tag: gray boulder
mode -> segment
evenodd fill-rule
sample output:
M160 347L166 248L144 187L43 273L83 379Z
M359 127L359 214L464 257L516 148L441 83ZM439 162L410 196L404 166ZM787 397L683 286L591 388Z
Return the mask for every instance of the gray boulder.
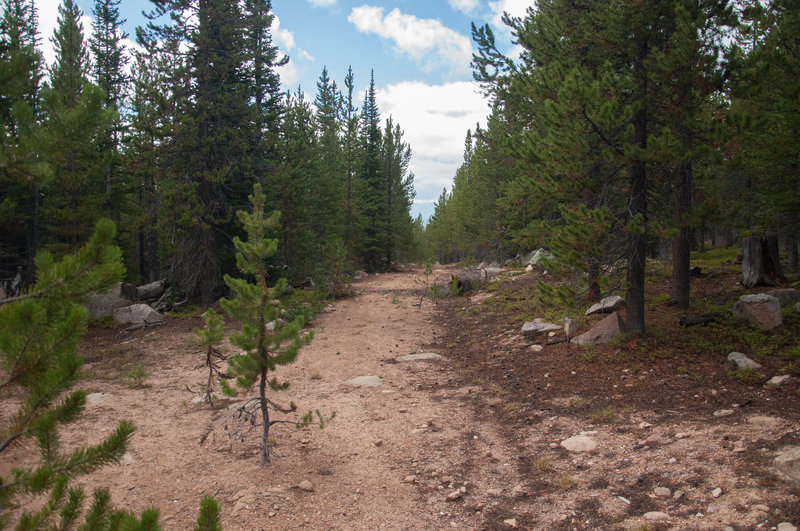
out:
M545 322L542 318L537 318L533 321L524 323L521 330L522 335L528 337L533 336L554 331L558 331L562 329L561 325Z
M738 369L757 369L761 367L761 365L753 360L748 358L745 354L738 352L732 352L727 356L727 360L732 363L735 364Z
M553 261L555 258L548 250L541 248L524 255L521 259L522 265L531 265L541 270L546 269L543 260Z
M114 318L121 324L139 325L157 322L164 320L163 316L146 304L135 304L127 307L114 310Z
M625 323L616 311L599 322L587 332L572 339L571 342L582 346L608 343L625 331Z
M480 269L481 278L486 281L490 280L505 272L505 268L495 267L488 267Z
M775 289L764 293L767 295L772 296L778 299L781 306L785 306L800 302L800 293L797 289L789 288L783 289Z
M131 302L120 296L120 284L106 292L91 295L86 305L89 312L89 317L94 319L111 316L116 309L122 308L130 305Z
M774 464L777 474L800 485L800 446L784 447L774 460Z
M734 306L733 311L735 315L747 319L751 324L755 325L764 330L771 330L781 325L782 321L781 305L777 298L766 294L752 294L741 296Z
M615 296L610 296L603 299L589 308L585 314L587 316L595 314L615 312L626 306L626 302L624 298L620 296L614 295Z
M356 388L367 388L380 387L382 384L382 379L378 376L361 376L349 380L346 382L348 386Z

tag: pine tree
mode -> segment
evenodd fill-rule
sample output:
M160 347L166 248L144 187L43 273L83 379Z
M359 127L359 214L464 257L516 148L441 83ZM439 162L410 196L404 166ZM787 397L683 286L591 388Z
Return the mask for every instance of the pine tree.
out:
M52 40L55 48L57 59L50 69L50 83L53 89L59 94L67 108L71 109L77 106L79 98L88 79L89 67L89 51L84 41L84 36L81 21L82 13L73 0L63 0L58 9L58 26Z
M348 259L354 259L359 244L358 229L360 216L356 199L357 191L356 178L362 156L361 147L358 141L360 134L360 124L358 116L358 109L355 105L354 92L354 74L350 66L344 81L346 89L346 93L344 97L343 116L344 128L342 146L344 163L345 183L344 216L344 244Z
M129 36L120 28L126 21L120 18L119 9L120 0L95 0L93 10L93 33L89 44L94 57L92 74L96 83L106 94L106 108L114 111L115 119L106 132L106 137L100 148L104 158L105 186L105 215L110 219L120 220L118 203L122 200L119 192L122 187L120 172L121 166L119 151L122 129L121 114L124 104L124 100L129 79L125 69L130 60L121 41Z
M40 88L43 58L38 48L36 7L28 0L9 0L4 3L3 15L0 25L0 128L0 185L4 195L0 201L0 259L9 269L0 274L10 277L18 266L23 267L25 283L30 285L34 278L34 258L41 241L40 202L40 190L50 176L50 165L40 156L43 151L41 118L39 114Z
M51 87L42 92L42 109L46 119L45 145L49 147L48 158L53 166L54 178L42 192L43 197L42 212L48 222L47 229L50 248L58 253L73 250L90 235L93 224L102 215L101 210L104 178L102 174L103 162L99 147L105 130L111 123L115 111L104 108L105 94L97 87L88 82L89 53L84 41L81 20L82 14L73 0L65 0L59 8L59 24L53 39L56 50L56 60L50 70Z
M234 294L234 299L222 299L221 304L225 311L242 323L241 333L230 335L230 341L245 352L229 358L229 374L234 377L237 387L247 390L258 384L259 394L257 405L261 415L262 431L260 450L260 466L270 466L269 431L271 426L280 421L270 420L269 409L274 408L286 412L294 410L281 407L267 397L267 387L275 390L286 387L275 378L269 378L278 366L292 363L296 358L301 347L312 340L313 334L300 335L305 319L300 313L290 322L283 321L281 309L286 305L280 298L287 295L287 281L282 278L270 286L270 276L267 269L267 260L277 252L278 241L268 236L276 229L280 213L274 212L268 218L264 211L266 198L257 182L250 197L253 208L252 214L238 210L237 215L247 234L247 242L234 237L237 266L242 274L254 279L255 283L225 275L225 282ZM223 387L229 394L231 389L222 381Z
M379 110L377 105L374 72L372 72L369 87L366 93L361 115L361 146L363 157L358 177L358 198L360 207L362 239L359 253L361 261L369 271L377 271L385 269L388 265L385 261L385 245L388 202L387 204L385 177L381 163L381 135Z
M27 292L17 298L0 301L0 319L5 324L0 331L0 390L15 389L23 394L19 410L0 427L0 454L16 443L28 438L35 439L42 461L32 468L15 468L9 477L0 479L0 526L7 515L2 512L14 507L14 497L24 492L49 495L48 502L39 511L22 513L19 525L22 529L43 528L59 520L65 528L76 518L83 497L81 488L67 489L69 480L121 459L134 428L131 423L123 421L111 436L97 446L76 449L66 454L60 451L58 425L71 422L79 415L85 402L85 391L69 391L77 381L82 363L77 347L87 328L88 311L78 303L90 292L104 290L120 280L123 274L120 250L111 244L115 234L114 223L103 221L98 223L93 237L76 253L56 262L49 253L41 252L36 256L37 282Z

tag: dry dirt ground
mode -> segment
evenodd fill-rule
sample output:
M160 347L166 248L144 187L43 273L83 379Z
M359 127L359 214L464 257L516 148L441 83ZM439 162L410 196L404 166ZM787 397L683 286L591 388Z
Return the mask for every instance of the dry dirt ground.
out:
M191 529L201 496L212 494L221 504L224 529L661 529L769 529L788 521L800 526L800 487L776 477L771 464L778 448L800 444L798 383L774 390L729 380L724 358L669 360L607 355L609 350L579 350L560 343L537 352L518 332L520 323L506 321L490 305L496 294L479 293L434 303L426 298L419 309L424 279L420 269L365 278L355 283L356 296L330 304L311 323L316 335L293 365L279 368L278 378L292 383L279 399L337 417L324 428L275 426L272 431L273 465L259 469L257 434L232 445L221 428L201 446L201 435L230 412L225 401L213 409L198 399L207 374L193 329L202 325L201 318L169 318L165 326L126 333L118 329L92 328L81 348L86 359L84 388L92 395L80 420L63 430L65 444L93 444L109 433L120 419L130 419L138 426L125 460L82 479L87 486L109 486L115 504L137 510L158 505L164 529ZM560 442L581 433L598 444L589 452L570 452ZM27 462L31 447L16 448L0 466L3 476L11 466ZM347 381L360 376L379 376L378 387L352 387ZM429 352L443 354L442 360L396 361L400 356ZM136 387L128 374L140 364L149 375ZM664 512L665 520L644 520L647 512ZM439 270L437 276L449 280L451 271ZM306 480L314 490L297 488Z

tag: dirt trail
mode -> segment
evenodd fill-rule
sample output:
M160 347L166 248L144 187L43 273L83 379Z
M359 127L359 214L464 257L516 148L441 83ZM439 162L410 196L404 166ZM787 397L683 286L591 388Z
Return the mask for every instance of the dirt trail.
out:
M63 430L65 445L98 443L123 418L138 425L130 450L121 465L110 466L84 479L88 486L109 486L114 503L139 511L151 505L159 506L164 529L191 529L201 496L212 495L221 503L225 530L293 529L571 529L708 529L769 527L785 519L800 520L800 488L776 478L770 466L777 447L800 443L800 426L793 416L765 407L761 414L733 404L725 415L710 414L709 399L721 407L728 404L726 384L704 391L688 389L687 407L706 404L695 414L665 411L646 400L633 403L626 391L668 382L644 367L623 368L590 363L562 345L536 354L514 326L480 320L494 318L481 306L492 301L487 293L453 299L436 308L428 298L418 309L424 278L420 270L368 277L355 283L356 296L327 306L311 323L316 335L293 365L279 368L278 379L291 382L291 388L272 399L337 416L326 428L277 426L272 429L273 466L258 469L258 438L255 432L232 447L221 429L204 446L197 443L210 426L231 411L225 407L212 410L198 398L207 375L193 329L202 326L201 318L168 318L166 326L126 333L116 329L92 328L81 348L86 359L84 388L91 394L82 419ZM580 434L595 446L588 452L565 449L560 443ZM0 466L0 473L24 461L31 448L16 448ZM797 400L774 390L754 390L753 400L769 405L771 398ZM446 356L440 360L398 361L397 357L434 351ZM149 375L143 387L132 387L129 372L140 364ZM352 387L347 381L362 376L379 377L378 387ZM446 334L437 319L456 313L473 320L456 319ZM530 384L528 396L508 391L521 379ZM611 393L615 408L597 409L603 395ZM297 487L305 480L313 485L311 492ZM439 271L440 281L447 282L451 272Z
M92 329L82 347L86 359L84 387L91 395L82 419L63 430L64 445L97 443L121 419L130 419L138 426L129 452L122 464L101 469L84 480L85 484L109 486L114 503L140 511L150 505L160 506L162 523L167 530L191 528L201 496L211 494L222 504L225 529L394 529L481 528L484 524L482 512L464 506L463 500L475 487L473 454L489 452L487 430L473 424L472 413L462 406L470 391L426 391L449 378L451 369L447 360L396 362L398 356L424 352L424 346L434 342L438 333L429 299L419 308L423 277L418 271L366 277L354 285L358 296L333 303L314 319L315 340L302 351L296 364L278 369L277 378L291 382L291 388L277 397L286 404L294 400L300 412L315 408L327 416L335 410L337 418L324 428L277 426L272 429L273 466L258 469L258 439L255 432L231 448L222 430L201 447L198 441L214 420L226 415L228 410L211 410L185 387L200 388L206 374L192 329L202 325L200 318L169 320L166 326L129 333ZM139 363L149 374L142 388L133 387L126 375ZM355 389L346 381L361 376L379 376L380 387ZM9 456L9 465L24 461L24 448ZM296 488L304 479L314 484L313 493ZM448 494L460 499L448 501Z

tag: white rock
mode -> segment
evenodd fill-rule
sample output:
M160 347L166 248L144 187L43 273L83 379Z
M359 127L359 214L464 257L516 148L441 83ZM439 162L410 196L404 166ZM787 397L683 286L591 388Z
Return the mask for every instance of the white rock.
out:
M405 362L409 361L428 360L439 360L443 359L443 356L431 352L426 353L419 353L406 355L398 357L396 361Z
M315 486L311 482L307 480L304 480L299 483L298 488L303 491L308 492L314 492L315 488Z
M791 375L778 375L780 376L775 376L770 379L765 385L770 386L778 387L786 382L791 379Z
M769 295L763 294L753 294L741 296L734 306L734 314L747 319L751 324L755 325L764 330L772 330L782 324L782 315L779 299Z
M511 528L517 528L518 524L516 519L512 518L513 519L507 519L503 521L504 525Z
M659 497L668 497L672 496L672 493L670 489L665 487L656 487L653 491L654 494Z
M783 522L777 525L777 531L797 531L797 527L790 523L786 522Z
M614 312L609 315L600 321L587 332L578 336L571 340L571 342L582 346L586 345L603 344L608 343L625 331L625 324L618 313Z
M796 483L800 484L800 446L784 447L774 461L774 465L778 474Z
M346 382L348 386L358 388L367 387L365 388L374 387L378 387L382 385L382 381L380 377L376 376L361 376L349 380Z
M652 521L660 521L669 519L669 515L665 513L657 511L653 511L644 514L643 517L645 520Z
M114 310L114 318L121 324L128 324L135 325L158 322L163 320L163 316L146 304L136 304L122 308L118 308Z
M577 435L561 441L560 446L572 452L590 452L595 450L598 446L596 441L587 436Z
M721 488L718 487L714 489L713 488L712 493L711 493L714 498L719 498L722 494L723 492Z
M562 326L552 323L547 323L540 319L534 319L536 320L524 323L520 332L525 336L533 336L544 333L561 330Z
M585 313L586 316L592 315L598 313L612 313L626 306L625 298L615 295L614 296L610 296L603 299L599 302L591 306Z
M723 417L729 416L734 414L734 410L730 409L721 409L721 410L714 411L713 416L718 418Z
M750 368L751 369L756 369L761 367L761 365L749 358L745 354L738 352L732 352L728 354L727 359L728 361L733 363L740 369Z

